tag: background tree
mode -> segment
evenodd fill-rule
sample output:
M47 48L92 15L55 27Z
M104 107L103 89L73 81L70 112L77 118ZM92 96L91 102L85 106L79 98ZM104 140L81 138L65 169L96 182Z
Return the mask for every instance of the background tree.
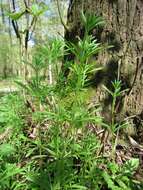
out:
M68 7L67 27L70 29L65 32L65 36L66 40L77 41L76 36L82 37L84 32L82 26L79 12L83 9L83 11L91 14L98 15L102 16L105 20L105 26L93 30L92 32L95 36L99 42L106 43L109 45L113 45L113 47L105 51L98 56L98 64L104 65L104 69L96 74L92 80L92 85L100 88L100 84L104 83L109 89L111 83L115 78L122 80L123 85L122 88L128 90L125 94L119 101L117 107L117 111L120 111L123 105L123 99L124 101L124 113L128 115L136 114L140 115L142 120L143 106L143 86L142 88L143 80L143 16L143 1L139 0L107 0L103 1L95 0L70 0L69 9ZM105 97L98 89L97 95L99 92L98 98L104 102L105 108L110 102L111 97Z
M61 24L60 25L60 20L58 14L57 5L55 1L51 0L47 0L43 1L39 0L20 0L22 1L16 0L0 0L0 48L1 55L0 56L0 77L5 78L13 76L23 77L23 76L28 74L29 77L32 74L30 69L24 68L25 66L26 59L31 61L31 56L33 52L37 45L41 45L49 40L59 36L59 32L63 37L63 28ZM67 5L67 0L62 1L60 0L60 5L62 10L64 10L64 15L66 15ZM63 17L66 18L66 16Z

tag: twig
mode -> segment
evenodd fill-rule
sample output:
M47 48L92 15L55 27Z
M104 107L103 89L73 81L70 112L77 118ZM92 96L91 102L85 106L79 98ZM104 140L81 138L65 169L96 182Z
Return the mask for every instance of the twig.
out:
M69 29L65 23L64 23L61 12L59 2L59 0L56 0L57 4L58 11L60 19L61 22L63 26L66 31L69 31Z

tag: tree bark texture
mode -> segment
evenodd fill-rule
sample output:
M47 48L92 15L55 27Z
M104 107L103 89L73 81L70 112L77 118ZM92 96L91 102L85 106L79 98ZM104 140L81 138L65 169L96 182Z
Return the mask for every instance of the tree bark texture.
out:
M104 28L95 29L92 32L95 36L99 42L106 43L114 46L110 50L106 50L98 55L97 60L98 63L104 66L104 69L96 74L92 81L93 85L97 88L96 99L97 99L104 103L104 107L108 106L111 98L106 96L102 93L101 86L102 82L109 88L111 88L111 82L116 78L122 80L123 85L122 89L129 89L125 96L120 98L120 106L117 107L119 112L121 108L128 115L137 114L141 116L143 115L143 0L71 0L69 6L68 13L67 24L70 29L69 31L65 32L65 38L68 40L75 41L77 35L82 37L83 33L80 18L80 12L83 6L83 10L93 14L102 16L105 20L105 24ZM124 110L123 107L123 103L124 105Z

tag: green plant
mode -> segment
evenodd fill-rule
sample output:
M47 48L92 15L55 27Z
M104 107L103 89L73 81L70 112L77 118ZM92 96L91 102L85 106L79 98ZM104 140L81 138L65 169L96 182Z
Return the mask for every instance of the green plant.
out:
M115 119L116 117L116 113L117 115L116 110L117 98L121 96L127 89L126 90L122 90L122 85L121 81L117 80L116 80L112 82L113 91L109 90L106 86L103 86L106 91L110 94L112 98L111 113L111 123L107 124L104 125L112 135L111 137L112 139L112 147L111 158L115 159L114 158L116 150L117 141L118 139L118 135L120 129L125 127L128 125L125 122L121 124L120 123L116 123ZM117 133L116 135L115 134L116 133ZM114 137L116 136L116 138Z
M139 159L132 159L128 161L121 167L114 163L108 163L108 165L107 166L109 171L104 171L103 174L102 174L105 181L108 185L108 187L112 190L132 190L132 186L135 181L131 179L136 169L138 168L139 164ZM112 172L109 174L108 172L110 172Z
M121 90L121 81L117 80L116 80L112 82L113 90L114 91L109 90L106 86L103 86L106 91L112 96L112 100L111 113L111 119L112 117L111 121L112 119L111 124L111 131L114 133L116 129L115 130L114 124L115 126L115 116L116 112L115 114L116 109L115 111L116 107L116 102L117 98L123 94L124 91L125 93L125 90Z
M104 47L100 46L100 43L97 43L97 39L96 41L93 36L89 35L86 35L83 40L79 39L78 44L75 45L75 44L69 42L68 45L69 50L75 55L77 59L80 63L81 64L87 64L89 59L92 55L96 54L102 50L103 48Z
M102 17L88 13L85 13L85 15L82 9L81 14L81 20L85 29L85 36L89 34L89 32L93 30L95 28L100 26L101 27L102 25L102 28L105 24L105 22Z
M12 131L14 131L18 130L18 131L22 128L23 124L22 114L24 114L23 110L25 106L24 107L24 103L23 98L18 95L10 94L11 95L7 95L2 98L1 97L0 104L1 102L0 111L0 123L2 127L2 131L3 131L7 128L12 129Z
M1 165L0 170L0 188L4 190L11 189L15 186L14 179L15 177L16 179L16 175L18 175L22 174L22 169L20 169L20 168L15 165L17 164L4 163L6 164Z

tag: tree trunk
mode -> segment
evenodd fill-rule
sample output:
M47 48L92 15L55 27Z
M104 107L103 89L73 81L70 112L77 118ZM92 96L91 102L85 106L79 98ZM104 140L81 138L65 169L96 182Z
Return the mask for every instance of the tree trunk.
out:
M102 52L98 55L97 62L104 66L104 70L97 73L93 79L93 83L97 89L96 98L98 93L98 98L103 102L105 107L110 103L110 97L105 97L101 91L100 84L104 83L109 89L112 80L119 78L118 79L122 80L123 86L124 89L128 88L129 89L125 96L121 98L119 107L128 115L137 114L141 116L143 115L143 86L142 88L143 80L143 0L78 0L71 0L69 6L68 13L67 24L71 30L65 33L65 39L75 41L77 35L82 36L82 31L80 19L80 11L82 8L89 13L102 16L105 20L106 23L104 28L98 29L93 30L93 33L98 40L103 43L107 43L114 46L110 50ZM124 110L122 106L124 100ZM117 110L120 111L120 109Z

